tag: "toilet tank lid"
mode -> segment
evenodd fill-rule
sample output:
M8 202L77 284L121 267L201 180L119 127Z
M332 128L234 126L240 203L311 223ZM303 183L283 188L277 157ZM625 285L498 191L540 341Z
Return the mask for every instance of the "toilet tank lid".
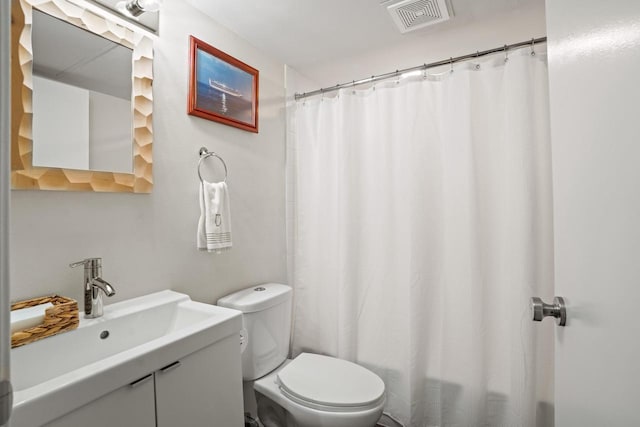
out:
M217 301L217 305L238 310L244 313L248 313L260 311L274 306L286 301L291 298L292 288L286 285L277 283L267 283L259 285L253 286L234 293L221 298Z

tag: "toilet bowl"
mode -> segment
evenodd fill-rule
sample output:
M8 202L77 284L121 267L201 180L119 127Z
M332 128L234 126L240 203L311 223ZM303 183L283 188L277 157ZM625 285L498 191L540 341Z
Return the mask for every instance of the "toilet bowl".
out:
M306 353L302 353L293 360L288 360L274 371L254 383L258 404L260 419L266 427L277 427L293 425L300 427L373 427L380 417L385 403L384 383L379 377L366 369L353 363L331 357ZM284 409L284 414L279 408Z
M291 288L281 284L269 283L240 291L218 300L218 305L242 311L244 328L241 339L243 374L244 381L255 381L253 386L258 406L258 418L265 427L374 427L382 414L385 401L385 385L377 375L367 369L352 362L318 354L302 353L293 359L286 359L289 349L289 338L291 327Z

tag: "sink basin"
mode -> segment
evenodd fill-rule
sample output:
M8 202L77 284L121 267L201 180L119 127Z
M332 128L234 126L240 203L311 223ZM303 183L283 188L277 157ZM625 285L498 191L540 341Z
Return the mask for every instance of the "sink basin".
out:
M12 417L12 427L42 425L105 394L198 350L240 331L242 323L240 312L225 308L193 301L186 295L172 291L163 291L157 293L105 306L103 317L96 319L85 319L81 313L80 326L74 330L11 350L11 374L14 391L14 411Z

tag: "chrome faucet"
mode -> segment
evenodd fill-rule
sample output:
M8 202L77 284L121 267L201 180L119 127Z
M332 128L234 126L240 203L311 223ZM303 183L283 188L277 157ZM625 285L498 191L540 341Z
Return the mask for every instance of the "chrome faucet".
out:
M90 318L96 318L103 316L103 307L102 292L108 297L115 295L115 289L107 282L101 278L102 272L102 258L89 258L82 261L76 262L68 265L73 268L84 264L84 305L85 317Z

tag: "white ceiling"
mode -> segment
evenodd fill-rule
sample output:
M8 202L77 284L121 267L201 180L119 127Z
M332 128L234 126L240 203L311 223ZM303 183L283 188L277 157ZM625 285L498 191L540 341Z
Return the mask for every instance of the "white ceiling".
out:
M454 16L450 21L405 34L400 33L380 0L187 0L194 6L262 50L294 68L303 69L311 65L367 53L377 49L393 47L414 38L427 37L435 31L449 30L533 4L544 3L544 0L449 0Z

